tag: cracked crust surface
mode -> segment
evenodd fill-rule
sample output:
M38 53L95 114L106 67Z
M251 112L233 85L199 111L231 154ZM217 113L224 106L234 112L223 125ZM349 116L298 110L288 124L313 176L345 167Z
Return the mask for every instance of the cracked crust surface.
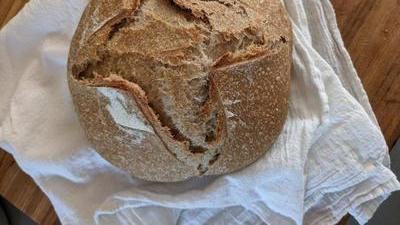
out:
M77 113L89 139L99 153L113 164L129 171L135 176L146 180L166 182L183 180L195 176L221 174L239 169L253 162L267 151L279 134L286 118L288 102L292 40L291 27L279 0L92 0L86 8L71 44L68 67L68 81Z

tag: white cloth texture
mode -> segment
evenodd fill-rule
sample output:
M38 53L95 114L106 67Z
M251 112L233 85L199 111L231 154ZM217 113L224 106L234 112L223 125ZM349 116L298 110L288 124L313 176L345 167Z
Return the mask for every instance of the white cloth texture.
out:
M63 225L75 225L180 224L184 225L211 224L327 225L336 223L349 211L362 225L369 219L380 204L392 192L400 189L400 185L390 168L388 149L364 90L342 41L337 25L333 8L329 0L283 0L293 24L294 40L293 64L289 113L284 129L272 148L260 159L246 168L231 174L193 179L176 183L156 183L139 180L107 162L89 146L74 110L67 83L66 67L70 41L88 0L31 0L22 10L0 33L0 147L11 153L20 167L29 174L50 199Z

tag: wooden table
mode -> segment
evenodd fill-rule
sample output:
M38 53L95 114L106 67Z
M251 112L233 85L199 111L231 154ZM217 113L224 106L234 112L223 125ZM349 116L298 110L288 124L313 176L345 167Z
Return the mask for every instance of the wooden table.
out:
M366 90L383 132L389 148L393 147L400 134L400 8L400 2L396 0L331 0L337 14L338 23L346 46L347 47ZM59 223L52 207L47 198L26 174L20 170L11 156L0 150L0 194L29 216L40 225L55 225ZM0 27L16 14L27 0L0 0Z

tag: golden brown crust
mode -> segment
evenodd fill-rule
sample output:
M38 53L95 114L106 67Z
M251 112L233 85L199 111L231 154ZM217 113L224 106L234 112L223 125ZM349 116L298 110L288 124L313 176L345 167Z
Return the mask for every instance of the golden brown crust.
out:
M290 52L290 48L283 48L281 52L273 55L264 55L249 61L243 62L217 69L212 75L218 88L220 97L224 103L226 114L229 115L226 119L228 128L228 137L217 161L210 167L206 175L226 173L232 171L232 168L241 168L253 162L265 153L271 146L279 134L286 118L289 93L289 79L290 61L279 57L284 57Z
M116 166L128 170L136 177L154 181L179 181L195 176L227 173L241 168L253 162L269 149L281 130L287 115L292 41L291 27L284 11L278 0L265 1L253 0L218 0L212 1L190 0L146 0L142 2L129 0L92 0L84 12L71 45L68 68L68 79L77 113L89 139L99 153Z

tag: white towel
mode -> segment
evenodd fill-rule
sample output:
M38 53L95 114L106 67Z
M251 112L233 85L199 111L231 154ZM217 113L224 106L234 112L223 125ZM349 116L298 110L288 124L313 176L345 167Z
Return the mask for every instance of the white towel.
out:
M87 0L31 0L25 7L0 33L0 146L13 155L21 168L28 173L49 197L62 223L66 225L153 224L252 224L291 225L336 224L348 211L362 224L368 220L382 201L393 191L400 189L400 184L389 168L388 150L365 93L340 36L332 6L328 0L283 0L293 24L294 37L293 67L289 114L284 130L270 151L255 163L240 171L228 175L200 178L177 183L152 183L139 180L108 163L89 146L74 112L66 80L66 65L70 41Z

